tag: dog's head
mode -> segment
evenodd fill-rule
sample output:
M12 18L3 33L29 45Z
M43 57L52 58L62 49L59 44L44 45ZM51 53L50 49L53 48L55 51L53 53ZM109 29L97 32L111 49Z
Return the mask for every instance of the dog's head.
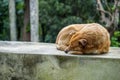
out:
M87 43L87 39L81 37L82 35L78 32L76 32L71 38L69 42L69 45L65 50L66 53L70 51L78 51L82 52L82 51L86 46L88 42Z

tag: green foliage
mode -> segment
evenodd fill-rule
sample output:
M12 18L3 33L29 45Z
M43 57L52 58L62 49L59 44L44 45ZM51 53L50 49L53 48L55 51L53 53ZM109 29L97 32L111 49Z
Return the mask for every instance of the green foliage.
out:
M10 33L9 20L9 9L8 11L9 7L9 3L8 5L9 0L0 0L0 40L10 40ZM23 2L24 4L23 0L16 0L16 9L17 19L16 23L17 21L16 25L17 23L18 34L20 31L20 27L23 26L23 21L22 23L23 19L23 10L24 6Z
M8 14L9 16L8 7L8 0L1 0L0 3L0 40L9 40L9 26L8 28L9 24L9 19Z
M75 0L40 0L39 3L39 15L40 21L39 21L42 28L41 27L42 31L41 37L42 35L42 40L40 41L47 42L55 42L56 37L61 28L63 28L63 27L71 24L80 23L84 23L95 22L95 18L97 17L95 9L96 5L95 7L95 1L93 0L89 1ZM83 7L84 5L84 9Z
M23 0L16 0L16 6L17 14L23 14L24 10L23 12L24 4Z
M111 39L111 46L120 47L120 41L119 43L118 38L120 38L120 31L115 31L113 37Z

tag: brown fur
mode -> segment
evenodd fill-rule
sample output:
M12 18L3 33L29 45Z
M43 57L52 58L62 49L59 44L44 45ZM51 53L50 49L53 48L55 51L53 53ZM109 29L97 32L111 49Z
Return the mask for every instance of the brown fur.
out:
M59 33L56 40L57 49L64 51L67 53L68 52L74 54L98 54L107 53L109 51L110 43L110 39L108 31L102 26L100 24L94 23L90 23L92 24L76 24L70 25L62 29Z

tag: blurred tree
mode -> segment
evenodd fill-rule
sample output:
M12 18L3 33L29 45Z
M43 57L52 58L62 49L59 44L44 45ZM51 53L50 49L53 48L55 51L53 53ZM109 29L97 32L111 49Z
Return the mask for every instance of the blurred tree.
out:
M39 40L38 28L39 24L38 19L39 18L38 15L38 8L39 4L38 6L38 0L30 0L30 19L31 33L31 41L36 42L40 41Z
M23 41L30 41L30 33L29 29L30 25L30 4L29 6L30 0L24 0L24 6L25 4L24 9L24 18L23 23L24 27L23 25L21 32L22 35L21 36Z
M12 41L16 41L17 39L16 25L16 16L15 12L16 14L15 4L15 0L9 0L9 11L10 25L10 37Z
M112 1L106 0L104 0L100 1L102 0L97 0L97 5L98 3L97 9L100 13L101 17L100 15L101 19L101 22L105 24L105 26L109 31L111 35L112 37L114 33L118 26L119 22L119 18L120 4L120 0L110 0Z

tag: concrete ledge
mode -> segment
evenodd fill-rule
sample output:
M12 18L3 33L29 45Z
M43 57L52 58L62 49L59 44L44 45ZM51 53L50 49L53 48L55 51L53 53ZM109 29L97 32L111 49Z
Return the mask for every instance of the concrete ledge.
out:
M44 43L26 42L14 42L4 41L0 41L0 80L119 80L120 78L119 73L120 75L120 48L111 48L109 53L108 54L98 55L76 55L66 54L62 51L60 51L56 50L55 44L48 43Z
M57 50L55 46L55 44L49 43L43 43L29 42L14 42L4 41L0 41L0 53L8 53L23 54L33 54L48 55L52 55L67 56L79 57L86 58L104 58L108 59L106 58L111 59L120 59L120 48L116 47L111 47L109 52L108 54L96 55L78 55L66 54L62 51Z

